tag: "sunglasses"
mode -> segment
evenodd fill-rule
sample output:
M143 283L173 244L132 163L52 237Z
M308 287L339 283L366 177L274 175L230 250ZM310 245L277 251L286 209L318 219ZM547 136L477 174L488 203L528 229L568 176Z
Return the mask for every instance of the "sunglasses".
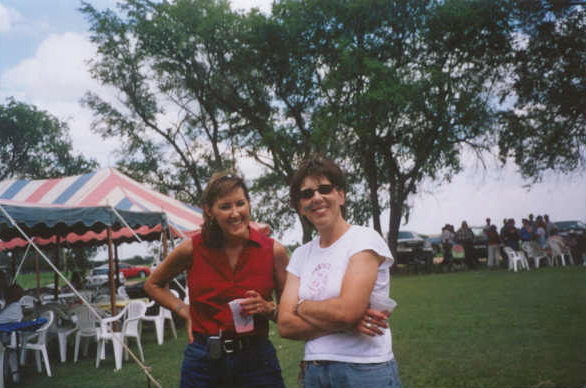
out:
M336 186L329 184L321 184L323 185L319 185L317 189L309 189L311 188L305 189L300 191L300 198L305 199L309 199L313 197L316 191L323 195L330 194L335 187Z

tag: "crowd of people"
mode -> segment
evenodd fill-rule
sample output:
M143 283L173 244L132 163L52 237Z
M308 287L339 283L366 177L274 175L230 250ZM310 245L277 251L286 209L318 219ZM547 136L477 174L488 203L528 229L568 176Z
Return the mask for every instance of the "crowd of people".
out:
M487 217L483 230L486 240L487 249L485 253L487 258L487 268L494 268L500 265L508 266L508 258L504 251L504 246L519 252L542 252L548 255L552 255L552 249L554 245L564 252L568 252L574 263L579 264L584 262L586 253L586 236L570 236L563 238L559 235L555 225L547 214L535 216L530 214L521 220L521 227L517 229L514 218L504 218L502 227L497 231L497 226L491 223L491 219ZM453 225L447 224L442 228L441 239L444 260L442 264L451 265L453 258L453 249L455 245L461 245L464 251L465 264L470 268L476 268L479 264L479 257L476 253L474 247L475 235L464 220L459 229L455 231Z

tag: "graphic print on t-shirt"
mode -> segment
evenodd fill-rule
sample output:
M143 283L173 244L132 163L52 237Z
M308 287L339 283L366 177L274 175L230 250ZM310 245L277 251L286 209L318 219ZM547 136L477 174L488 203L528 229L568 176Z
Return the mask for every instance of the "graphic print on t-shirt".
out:
M330 263L320 263L315 267L311 273L309 285L309 294L311 300L321 300L325 298L325 293L328 280L328 277L331 265Z

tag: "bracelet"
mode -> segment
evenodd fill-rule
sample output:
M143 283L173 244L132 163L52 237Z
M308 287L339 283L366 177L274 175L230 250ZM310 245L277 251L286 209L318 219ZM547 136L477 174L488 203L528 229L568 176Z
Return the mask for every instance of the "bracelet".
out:
M295 315L299 315L298 312L300 306L304 301L305 303L305 299L300 299L296 304L293 309L293 311Z
M187 306L182 302L180 302L173 310L174 313L177 314L178 314L179 311L185 307Z

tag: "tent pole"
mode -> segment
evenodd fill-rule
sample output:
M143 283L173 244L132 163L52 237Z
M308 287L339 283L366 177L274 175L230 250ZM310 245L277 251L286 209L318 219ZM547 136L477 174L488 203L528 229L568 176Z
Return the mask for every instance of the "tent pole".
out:
M109 269L109 281L111 301L111 316L115 316L117 314L116 305L116 293L114 281L114 264L112 236L112 231L111 227L108 227L107 230L108 249Z
M116 283L115 281L116 287L118 287L122 284L120 283L119 264L118 245L119 244L114 243L114 255L115 261L114 259L115 267L115 277Z
M56 252L55 261L54 263L56 268L59 268L60 260L60 243L61 241L60 236L56 236ZM55 271L54 276L54 300L56 301L58 300L59 288L59 275Z
M11 277L15 282L16 270L16 255L14 251L11 255Z
M168 232L168 228L163 228L163 232L162 247L163 258L166 258L168 254L168 238L167 234Z
M37 298L40 302L41 299L40 288L40 271L39 256L38 252L36 252L35 259L36 283L37 283Z

